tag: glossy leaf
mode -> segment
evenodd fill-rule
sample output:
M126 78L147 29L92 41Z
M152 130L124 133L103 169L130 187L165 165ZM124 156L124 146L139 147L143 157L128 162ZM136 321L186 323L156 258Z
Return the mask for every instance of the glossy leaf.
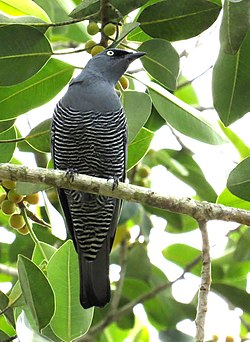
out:
M184 0L176 2L175 0L170 0L166 1L161 1L151 6L146 7L137 20L141 23L141 29L151 36L157 38L161 38L173 41L181 40L193 37L199 34L211 26L218 16L221 8L215 4L204 0Z
M84 310L80 305L79 296L79 282L78 259L72 241L69 240L52 256L47 267L48 278L54 291L56 300L56 305L55 314L51 322L51 326L55 334L64 341L69 342L85 333L88 329L91 323L93 314L93 309Z
M0 1L0 10L5 13L12 16L24 16L28 15L29 16L33 16L42 19L43 21L50 22L49 18L45 11L34 2L35 1L29 0L3 0L5 1Z
M155 79L169 89L174 90L176 89L176 83L179 71L179 55L173 47L169 42L163 39L151 39L141 44L138 51L143 51L147 53L141 60L144 67L149 74Z
M43 273L32 261L27 258L23 256L19 255L18 262L18 269L19 279L25 300L29 307L39 329L44 328L50 321L54 313L54 295L51 287L48 281Z
M223 14L222 21L220 29L220 41L222 50L226 53L232 54L236 54L249 28L249 5L248 1L235 1L225 0L223 7Z
M122 102L127 119L128 125L128 144L133 140L147 120L151 112L151 107L152 105L151 98L145 93L134 91L124 91L122 95ZM138 107L138 102L140 104Z
M150 86L149 90L153 103L159 114L173 127L182 133L195 139L209 144L220 144L224 141L222 138L213 127L213 126L204 119L197 110L186 104L170 93L158 85L151 83L146 85Z
M197 95L191 82L188 81L185 77L181 76L178 83L179 83L177 89L174 93L175 96L184 102L192 106L197 106L199 105L199 101Z
M41 32L30 26L14 24L12 25L0 27L0 38L1 42L0 49L0 86L10 86L21 82L29 78L38 72L44 64L45 64L52 54L52 50L48 40Z
M0 163L6 163L10 161L12 157L16 147L16 143L14 142L10 142L12 143L7 142L5 143L1 142L0 145ZM11 127L11 128L4 132L0 133L0 141L5 141L16 139L16 132L14 127Z
M139 162L147 152L151 142L154 135L155 134L147 129L143 128L142 128L132 142L129 144L128 149L128 153L127 170L131 169L131 168Z
M219 196L218 195L217 202L218 204L222 204L230 207L239 208L247 210L250 210L250 203L249 201L245 201L231 193L226 187Z
M250 313L250 294L248 293L244 290L232 285L221 283L212 282L211 289L217 293L224 297L236 307L242 308L241 309L245 312Z
M147 121L144 126L146 128L154 132L158 130L160 128L166 123L165 120L161 117L153 105L152 108L151 113Z
M234 55L227 54L221 49L213 71L213 80L212 85L214 106L219 115L222 122L227 126L240 118L250 110L249 92L250 84L250 61L249 57L250 53L250 30L244 39L239 51Z
M31 78L17 85L9 87L0 87L0 111L1 113L0 120L8 120L46 103L54 97L69 81L73 73L74 67L56 59L51 59L38 73Z
M51 119L47 119L39 124L31 130L26 139L31 146L37 150L41 152L45 152L49 153L50 151L50 135Z
M48 24L44 21L39 18L31 16L22 16L18 17L14 16L5 16L1 14L0 15L0 26L3 26L13 24L21 24L25 25L28 24L32 26L32 24L34 24L33 26L38 30L43 33L45 33L48 27ZM42 24L40 23L44 23L44 26L37 26L37 24Z
M250 175L249 171L250 169L250 157L248 157L238 164L235 169L233 169L229 175L228 181L227 182L227 186L228 188L234 195L247 201L250 201Z
M226 136L234 146L237 150L239 154L243 159L249 156L250 154L250 147L246 145L244 141L230 128L229 127L225 127L220 121L219 123L220 127Z
M42 249L44 254L45 254L47 261L49 261L53 255L57 250L56 248L50 245L43 242L39 242L39 244ZM33 250L32 260L36 265L40 265L44 260L44 256L42 253L40 248L36 244L34 251Z
M1 291L0 292L0 312L4 311L4 314L6 318L7 318L9 323L13 326L15 326L15 322L13 312L13 310L14 309L10 308L6 310L9 304L9 299L7 295Z
M117 40L116 40L108 47L113 48L114 48L118 46L120 42L122 42L127 36L129 34L135 30L139 25L139 23L135 22L131 22L133 23L125 23L122 27L122 29Z
M15 120L9 120L7 121L2 121L0 125L0 133L1 133L7 130L13 126L15 122Z

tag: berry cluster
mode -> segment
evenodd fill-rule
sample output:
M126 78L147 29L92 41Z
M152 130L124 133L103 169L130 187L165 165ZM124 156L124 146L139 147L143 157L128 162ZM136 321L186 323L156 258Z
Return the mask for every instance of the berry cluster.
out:
M32 194L24 196L20 194L16 191L16 182L9 180L2 180L1 183L2 188L2 192L0 192L0 206L2 211L5 215L9 215L9 223L12 228L17 229L20 234L25 235L29 233L23 217L20 213L20 206L26 202L33 205L38 204L39 200L39 194L37 193Z

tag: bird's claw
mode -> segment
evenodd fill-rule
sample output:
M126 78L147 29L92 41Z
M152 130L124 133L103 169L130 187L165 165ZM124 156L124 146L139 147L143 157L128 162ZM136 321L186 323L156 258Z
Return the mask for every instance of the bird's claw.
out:
M74 180L75 175L78 173L78 170L74 168L69 168L68 170L67 168L65 175L67 179L71 182L75 181Z
M110 176L107 180L107 181L112 180L113 182L112 187L112 191L114 191L114 189L118 187L119 182L119 178L115 176L114 177Z

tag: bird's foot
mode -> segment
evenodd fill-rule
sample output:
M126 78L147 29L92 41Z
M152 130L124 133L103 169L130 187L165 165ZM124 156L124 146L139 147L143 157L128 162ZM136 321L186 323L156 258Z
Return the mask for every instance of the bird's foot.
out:
M74 180L75 175L79 172L78 171L76 168L69 168L68 170L67 168L65 175L67 179L71 182L75 181Z
M116 188L118 187L119 182L119 178L115 176L112 177L111 175L107 180L107 182L110 180L114 181L113 182L112 187L112 191Z

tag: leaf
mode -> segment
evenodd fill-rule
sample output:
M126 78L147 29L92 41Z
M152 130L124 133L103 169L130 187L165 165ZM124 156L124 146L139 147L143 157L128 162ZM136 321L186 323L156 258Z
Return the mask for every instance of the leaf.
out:
M30 26L14 24L12 25L0 27L0 38L1 42L0 49L0 86L10 86L21 82L29 78L39 71L52 54L52 50L48 40L41 32Z
M53 255L57 250L56 248L46 243L40 241L39 244L43 251L48 261L50 260ZM32 256L32 260L38 267L44 260L44 255L42 255L41 250L38 246L39 245L36 245Z
M122 101L128 124L128 142L130 143L135 137L144 124L147 120L151 112L151 107L152 105L151 98L145 93L134 91L124 91L122 95ZM137 104L140 103L140 106Z
M135 22L131 22L133 23L125 23L122 27L122 29L117 40L116 40L108 47L110 48L114 48L118 46L126 37L129 34L135 30L139 25L139 23Z
M236 196L243 199L243 200L250 201L250 172L249 174L250 166L250 157L249 157L245 159L234 168L229 175L227 182L227 186L230 191Z
M18 262L18 269L19 279L22 290L22 292L26 302L28 305L39 329L40 330L48 325L54 313L54 295L51 287L47 279L43 273L32 261L27 258L23 256L19 255Z
M153 102L153 104L160 115L173 127L182 133L195 139L206 143L215 145L220 144L224 141L222 138L213 127L213 126L204 119L199 112L190 106L183 102L166 90L152 82L146 84L149 88L149 92Z
M220 128L221 128L223 132L230 141L234 146L237 150L241 158L245 158L250 155L250 149L240 137L228 127L226 127L219 121Z
M15 120L9 120L7 121L3 121L1 122L0 133L1 133L7 130L13 126L15 122Z
M216 202L219 204L222 204L231 207L243 209L248 210L250 210L250 202L244 200L232 194L226 187L218 197Z
M238 240L234 254L234 258L241 263L245 262L250 260L250 251L249 247L250 239L250 232L249 230L245 230L247 231L240 235L242 236ZM245 273L245 277L246 279L249 271L249 268L248 268Z
M3 312L6 318L7 318L9 323L14 327L15 327L15 321L13 313L13 309L12 308L6 309L9 305L9 299L7 295L1 291L0 292L0 312L4 311L2 310L7 310Z
M240 118L250 110L249 92L250 84L250 61L249 57L250 53L250 30L244 39L244 40L239 50L235 55L231 55L224 53L222 49L221 49L217 60L214 67L213 74L212 86L214 106L219 115L222 122L227 126Z
M242 308L241 309L245 312L250 313L250 294L246 292L246 291L232 285L220 283L212 282L211 289L215 292L224 297L236 307Z
M199 105L199 101L196 93L193 87L191 82L187 81L187 80L185 77L181 76L178 83L179 83L177 89L174 93L175 96L184 102L192 106L197 106Z
M170 0L166 1L161 1L145 8L140 15L137 21L141 23L140 27L144 32L153 37L158 38L162 38L171 41L181 40L193 37L199 34L211 26L218 16L221 8L215 4L204 0L183 0L181 1Z
M222 21L220 29L220 41L222 50L226 53L233 54L237 53L238 49L239 49L246 34L249 28L249 5L248 1L240 1L234 2L230 0L225 0L223 7L223 14Z
M41 19L46 22L50 22L50 20L46 12L33 1L31 0L0 0L0 10L5 13L9 15L16 16L23 16L27 15L37 17Z
M0 120L8 120L46 103L54 97L69 81L73 73L74 67L56 59L51 59L36 75L25 81L16 85L8 87L0 87L0 111L1 113Z
M127 171L130 169L140 161L147 152L154 134L154 133L145 128L142 128L132 142L128 145L128 151Z
M3 143L1 142L0 145L0 163L6 163L10 161L12 157L16 147L16 143L14 142L8 143L10 142ZM11 128L4 132L0 133L0 141L8 141L9 140L16 139L16 132L14 127L11 127Z
M139 51L143 51L147 53L141 60L143 65L146 70L150 75L164 86L169 89L174 90L176 89L176 84L179 71L179 55L173 47L169 42L163 39L150 39L140 45Z
M159 332L160 341L165 342L170 342L174 341L183 342L194 342L194 338L178 330L171 329L167 329L169 330Z
M25 139L32 147L41 152L49 153L50 151L50 136L51 118L42 122L32 129L28 135Z
M51 326L55 334L64 341L71 341L87 332L91 323L93 314L93 309L84 310L80 305L79 296L79 282L78 259L72 241L69 240L60 248L57 251L51 258L47 267L48 278L55 293L56 305L55 313L51 322Z
M128 257L126 269L126 276L129 278L133 278L140 279L146 281L148 280L151 274L151 264L147 254L147 251L144 245L143 245L139 243L135 245L133 245L133 247L130 251ZM138 268L138 266L136 262L135 264L135 260L140 260L140 268Z

